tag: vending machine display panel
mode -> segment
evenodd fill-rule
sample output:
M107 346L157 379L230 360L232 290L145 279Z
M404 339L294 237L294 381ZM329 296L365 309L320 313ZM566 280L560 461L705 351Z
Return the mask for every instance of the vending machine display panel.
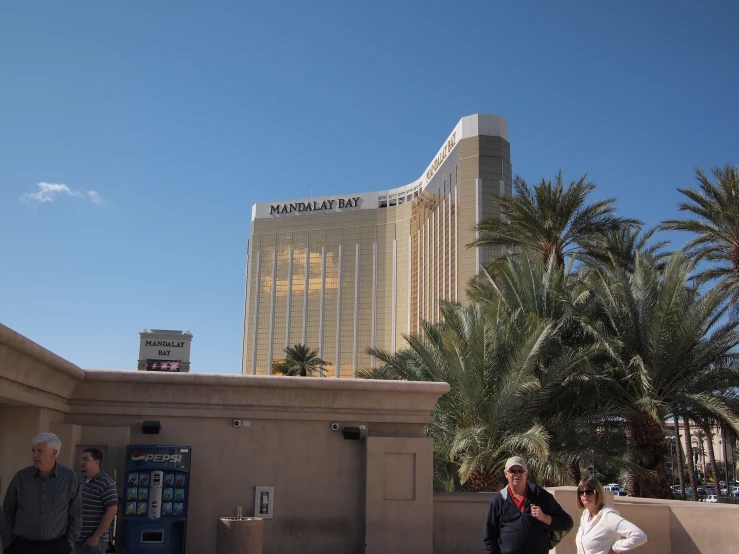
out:
M129 445L127 449L125 483L125 509L122 517L120 537L121 554L184 554L189 491L191 451L190 446L148 445Z

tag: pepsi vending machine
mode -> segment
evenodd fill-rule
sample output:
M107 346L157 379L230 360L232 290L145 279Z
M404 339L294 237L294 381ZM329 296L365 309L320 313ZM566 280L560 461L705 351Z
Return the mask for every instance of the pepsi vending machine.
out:
M121 554L157 553L162 554L184 554L189 490L191 451L190 446L128 445L126 455L124 506L120 536Z

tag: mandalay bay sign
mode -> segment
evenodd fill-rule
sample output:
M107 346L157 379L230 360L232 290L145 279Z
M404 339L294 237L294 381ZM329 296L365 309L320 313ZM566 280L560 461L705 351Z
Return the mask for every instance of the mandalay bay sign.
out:
M328 210L354 208L358 207L361 197L351 197L349 198L329 199L329 200L306 202L294 202L282 204L271 205L269 214L272 215L278 214L297 213Z

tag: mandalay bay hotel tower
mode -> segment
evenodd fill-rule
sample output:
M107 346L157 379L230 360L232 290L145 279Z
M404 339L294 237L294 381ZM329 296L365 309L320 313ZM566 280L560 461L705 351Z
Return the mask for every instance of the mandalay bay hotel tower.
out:
M467 248L475 239L474 225L485 218L500 217L498 197L511 194L511 163L506 121L499 116L479 114L462 117L418 179L402 187L386 188L390 183L377 184L384 190L362 193L350 191L340 195L259 203L253 206L247 260L242 370L246 374L270 374L273 362L283 359L285 345L306 344L332 365L324 367L324 376L354 378L359 370L375 367L375 358L366 353L369 346L393 352L407 346L403 335L418 332L423 321L440 321L440 299L464 301L466 284L497 252L492 248Z

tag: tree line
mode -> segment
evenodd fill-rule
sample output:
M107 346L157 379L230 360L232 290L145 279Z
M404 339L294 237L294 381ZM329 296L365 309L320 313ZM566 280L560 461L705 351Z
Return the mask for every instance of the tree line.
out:
M468 247L497 247L502 254L468 283L466 303L441 302L442 323L422 323L421 332L405 337L408 346L394 353L371 348L367 351L381 362L375 369L359 372L363 378L449 382L451 391L439 399L426 434L434 440L434 489L484 491L499 489L504 462L511 455L526 455L532 476L544 485L577 484L587 465L623 469L630 496L672 498L667 469L670 450L664 423L671 422L685 444L677 452L691 452L691 428L696 427L707 436L709 463L717 476L712 431L721 425L725 442L739 434L739 358L739 167L714 167L710 176L696 169L698 188L678 188L684 199L678 207L685 217L666 221L649 230L639 220L618 216L615 198L593 201L589 198L597 185L584 178L566 184L561 174L532 186L516 176L512 196L499 198L502 217L485 220L476 226L478 239ZM294 345L273 369L278 373L309 375L329 364L304 345ZM673 250L657 233L668 230L689 233L690 239L681 250ZM694 492L697 486L693 457L678 455L681 489L684 463Z

